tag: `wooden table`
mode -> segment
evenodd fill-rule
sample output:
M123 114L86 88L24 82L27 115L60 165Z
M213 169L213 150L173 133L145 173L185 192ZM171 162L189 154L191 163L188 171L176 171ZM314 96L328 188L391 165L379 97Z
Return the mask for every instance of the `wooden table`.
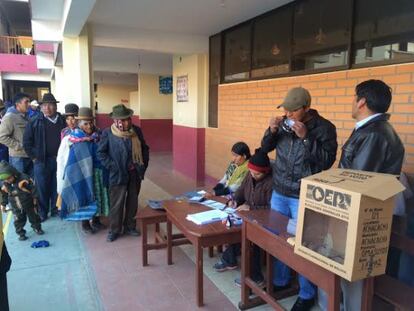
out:
M203 305L203 247L210 247L210 256L212 252L212 247L227 244L239 243L241 239L241 227L228 228L220 222L217 222L205 225L197 225L190 221L186 220L186 215L210 210L211 209L200 204L195 204L182 201L165 201L165 209L167 213L167 261L170 266L172 263L172 248L173 244L172 233L172 227L173 223L179 229L195 248L196 268L196 299L198 307ZM213 198L218 201L223 199Z
M166 235L161 229L159 224L167 222L167 215L165 210L156 210L147 206L139 209L138 208L137 219L140 223L141 227L142 239L142 265L147 267L148 263L148 251L150 250L166 248L167 246L167 240ZM172 237L172 244L176 246L190 243L182 234L173 234ZM148 226L152 224L156 225L155 226L154 243L148 243Z
M340 300L340 277L329 271L309 261L294 253L293 247L286 240L290 236L286 231L288 218L272 210L253 210L255 211L239 212L243 219L242 242L242 274L241 278L242 286L241 301L239 305L240 309L247 309L256 306L264 301L270 305L276 310L284 310L284 308L278 303L276 299L282 299L280 295L276 297L272 297L273 289L272 279L273 274L272 267L272 256L285 263L294 270L308 279L319 287L325 290L328 296L328 310L339 310ZM260 289L250 277L250 257L252 242L267 252L267 268L266 275L267 283L266 290ZM249 298L249 293L251 289L259 298L253 299Z

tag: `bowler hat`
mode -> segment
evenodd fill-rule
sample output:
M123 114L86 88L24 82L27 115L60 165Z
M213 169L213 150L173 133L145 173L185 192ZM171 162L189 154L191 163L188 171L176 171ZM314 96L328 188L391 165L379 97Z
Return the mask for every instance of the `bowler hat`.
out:
M277 107L278 108L282 107L291 112L296 110L300 108L310 106L311 102L311 96L309 92L309 91L304 88L300 87L296 87L289 90L282 104Z
M133 110L128 108L124 105L122 104L118 104L120 105L117 105L112 108L112 111L109 115L110 118L115 119L126 119L132 116L133 114Z
M65 110L64 116L77 116L79 111L79 106L73 103L68 103L70 104L66 104L64 108Z
M94 119L93 113L91 109L87 107L81 107L80 109L79 107L79 112L75 119L80 120L90 120Z
M39 102L40 104L47 103L59 103L59 101L57 101L52 93L45 93L43 96L42 100Z

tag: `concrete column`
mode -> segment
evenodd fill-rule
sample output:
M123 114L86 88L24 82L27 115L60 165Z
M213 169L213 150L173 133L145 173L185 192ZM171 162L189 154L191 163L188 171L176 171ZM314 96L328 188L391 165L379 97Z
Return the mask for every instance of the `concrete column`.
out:
M65 103L72 102L77 104L81 107L93 107L93 101L92 70L92 63L91 59L92 51L91 38L90 38L88 25L85 25L81 33L78 37L63 37L62 47L63 65L63 97L57 99ZM57 85L59 82L57 79L56 81Z
M193 54L184 56L178 55L174 56L173 61L173 138L173 163L174 169L196 180L204 180L205 176L205 129L207 122L208 84L208 56L205 54ZM177 102L177 78L181 76L188 76L188 102Z

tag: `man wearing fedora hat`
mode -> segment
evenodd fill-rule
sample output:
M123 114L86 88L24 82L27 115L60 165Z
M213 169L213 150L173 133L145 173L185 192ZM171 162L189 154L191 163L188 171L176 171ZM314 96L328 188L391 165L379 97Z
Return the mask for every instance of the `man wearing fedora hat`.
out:
M110 209L109 213L110 229L107 239L108 243L116 240L122 231L126 234L136 236L140 234L136 229L136 220L135 218L138 206L138 197L141 185L141 181L144 177L145 172L148 166L149 158L149 148L145 142L141 129L137 126L133 125L131 118L133 111L121 104L113 107L112 111L109 115L114 121L111 127L104 130L97 151L97 157L101 161L102 165L108 169L110 173L109 179L110 193ZM124 205L125 207L125 218L124 215Z
M14 106L10 107L2 120L0 127L0 142L8 147L9 153L9 163L13 166L21 173L31 176L33 175L33 165L31 160L23 148L23 136L26 125L29 121L28 112L30 101L30 95L22 93L17 93L14 98Z
M305 88L296 87L289 90L282 104L277 107L284 109L284 116L272 117L261 143L263 151L268 152L276 150L277 157L273 164L273 191L271 201L271 208L290 218L288 229L289 233L295 234L299 203L300 182L302 178L330 168L335 162L337 148L336 129L332 123L320 116L316 110L310 108L311 104L311 95ZM316 289L315 285L300 275L298 275L300 290L297 300L291 310L296 311L303 311L310 310L315 301ZM290 277L290 271L288 266L279 261L275 261L273 284L274 283L276 292L289 287Z
M42 113L37 118L30 120L25 129L23 140L23 146L29 157L33 160L34 166L34 177L38 188L40 215L42 221L47 220L49 210L52 216L57 216L56 202L57 198L56 173L57 167L56 158L61 139L60 134L62 130L66 126L64 118L58 113L56 104L58 103L53 94L47 92L40 103Z

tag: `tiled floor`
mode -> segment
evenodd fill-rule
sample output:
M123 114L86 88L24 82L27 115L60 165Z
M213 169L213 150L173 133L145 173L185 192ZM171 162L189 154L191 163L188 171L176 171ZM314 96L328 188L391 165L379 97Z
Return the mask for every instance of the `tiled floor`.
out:
M173 248L173 265L166 265L166 250L154 250L149 253L149 266L144 268L141 262L141 237L121 237L111 244L105 241L107 230L91 235L84 235L77 224L51 219L44 223L46 234L43 238L51 241L51 247L46 249L30 249L30 243L39 237L30 236L30 240L23 242L16 241L11 223L9 230L7 241L13 261L12 270L8 273L11 311L22 311L38 309L44 311L62 311L133 310L140 311L171 310L198 310L195 301L195 278L194 249L189 245ZM164 199L204 186L172 171L170 154L152 155L151 163L146 179L143 184L139 201L142 207L147 199ZM233 284L234 278L239 277L240 271L217 273L211 268L219 257L209 258L205 253L204 268L204 297L205 305L201 310L237 310L237 305L240 299L240 289ZM283 305L288 309L294 301L295 297L283 301ZM262 306L252 310L272 310L267 306Z

